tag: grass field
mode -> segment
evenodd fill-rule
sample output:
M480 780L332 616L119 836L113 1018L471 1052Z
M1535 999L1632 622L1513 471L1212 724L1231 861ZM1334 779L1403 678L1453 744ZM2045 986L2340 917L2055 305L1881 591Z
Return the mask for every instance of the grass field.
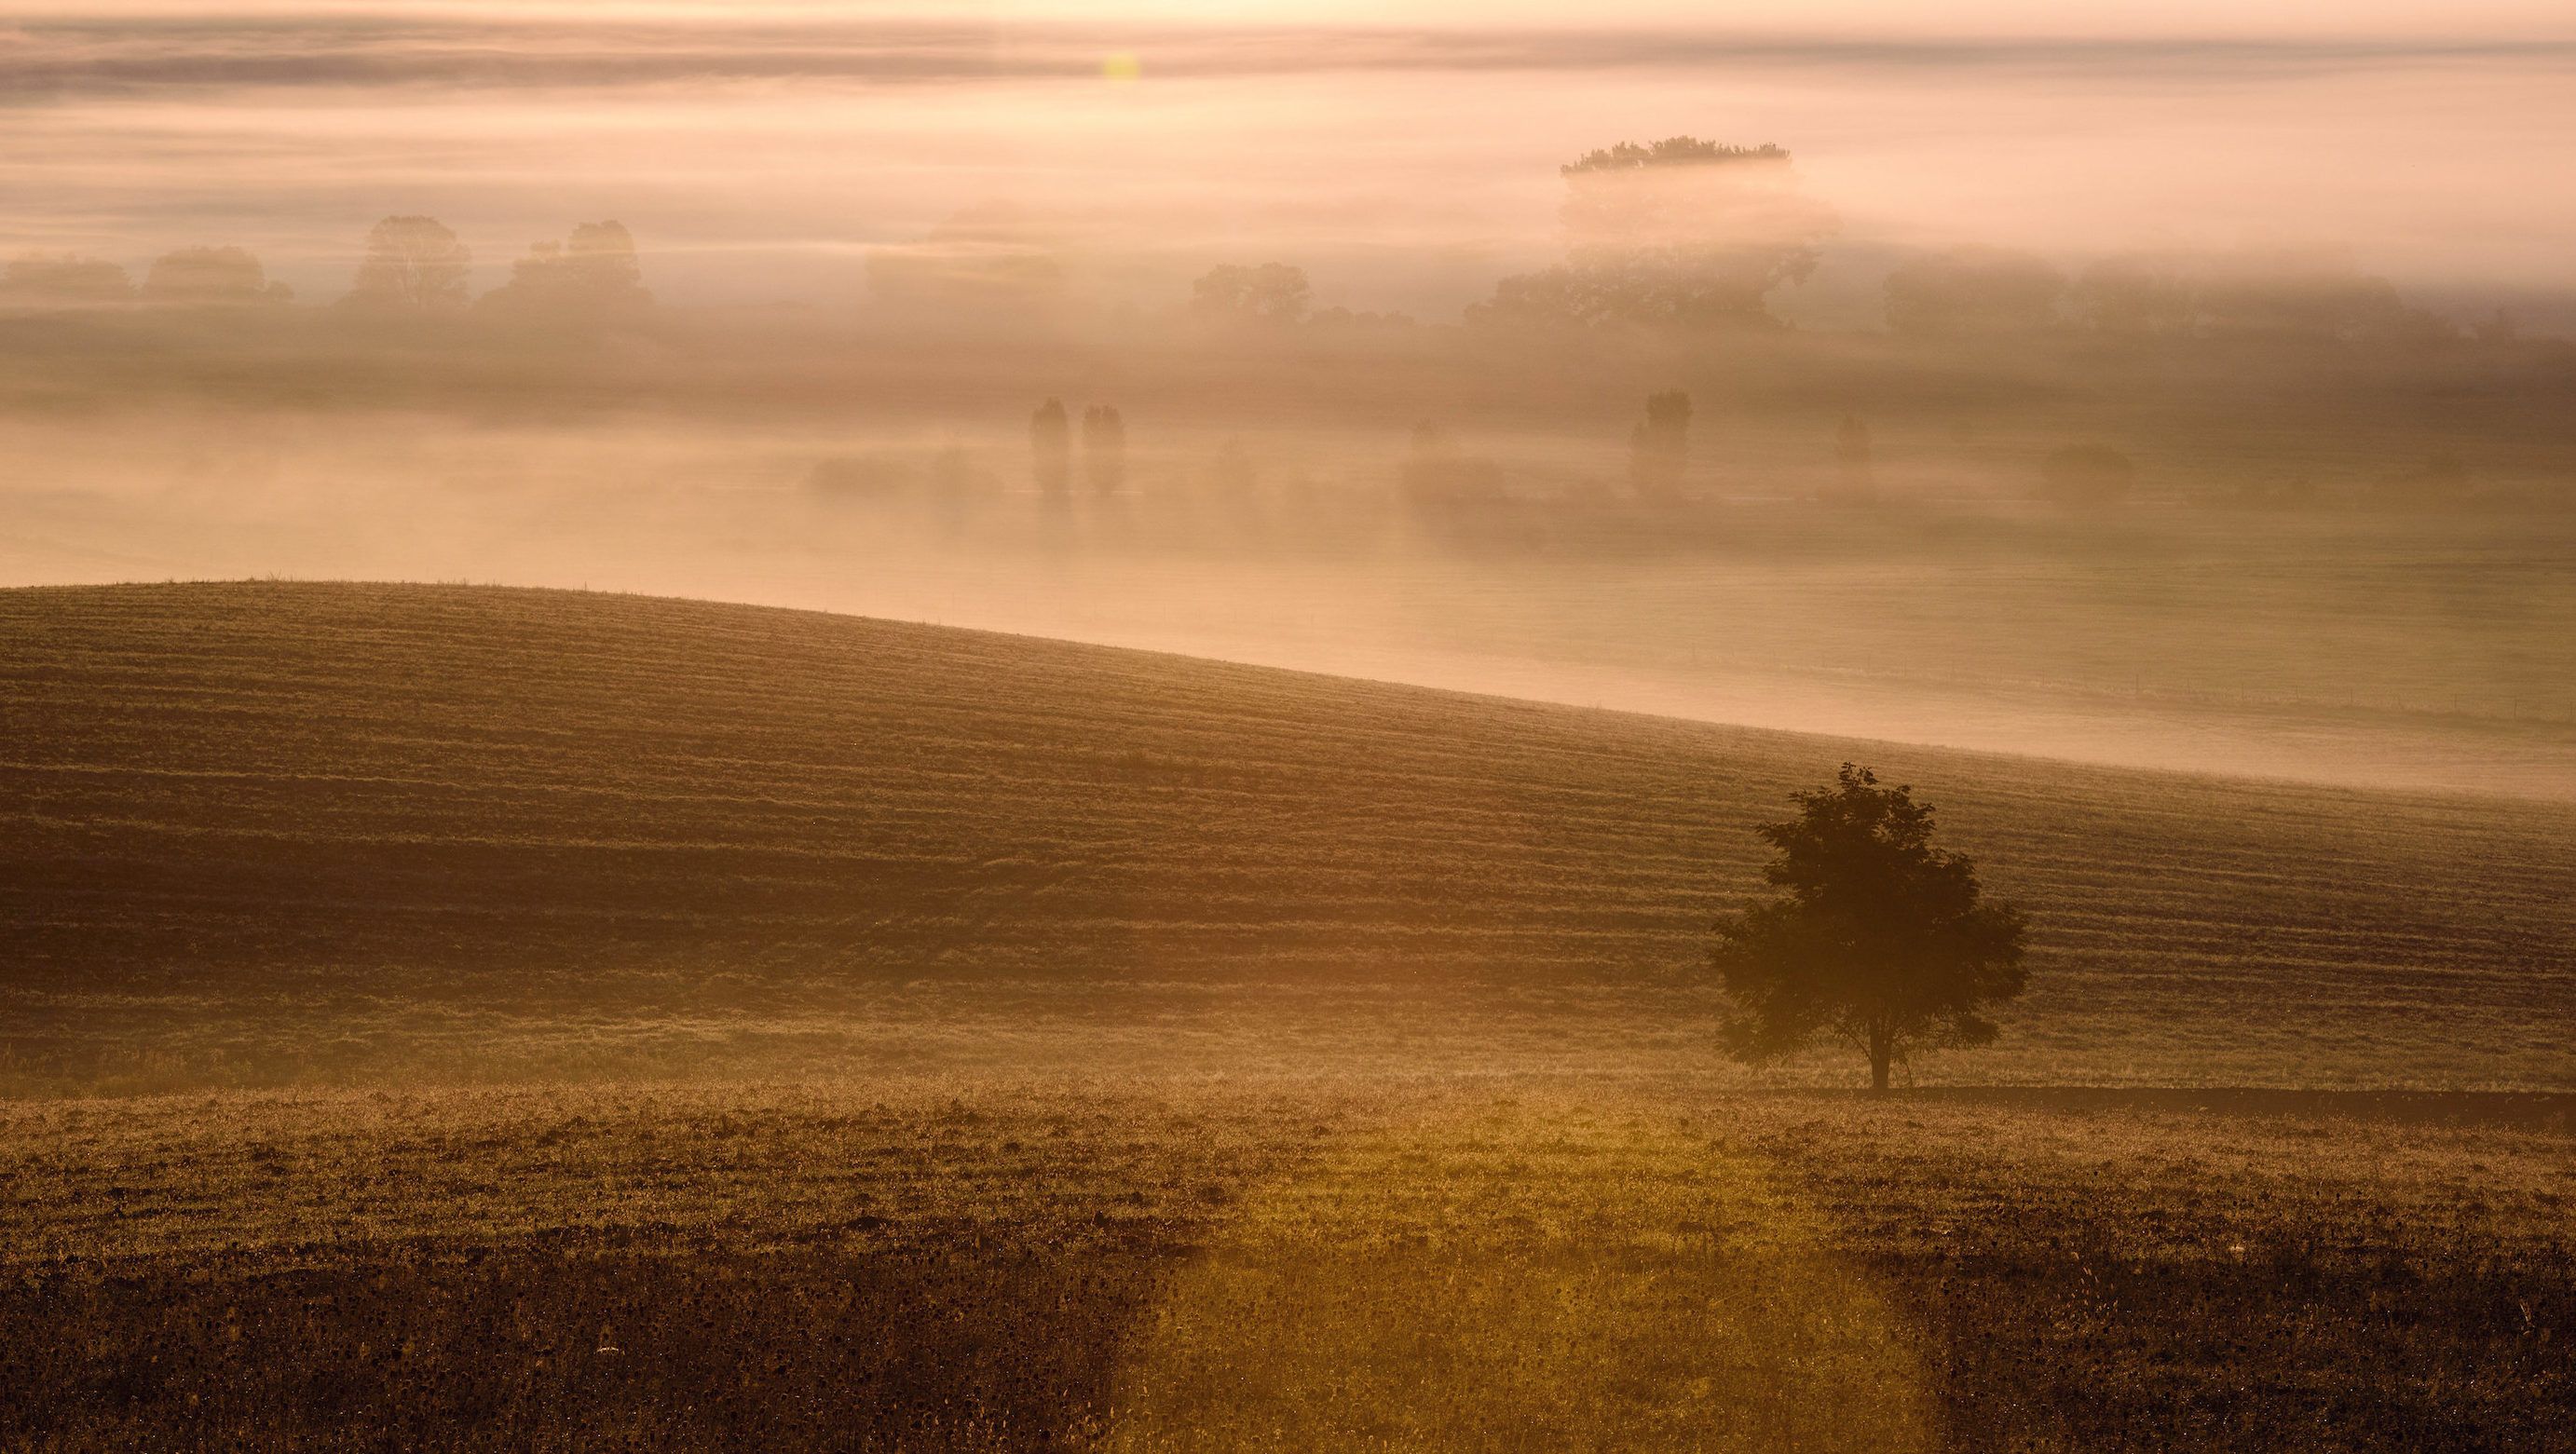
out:
M1172 1070L1583 1064L1716 1072L1702 959L1709 919L1756 886L1754 825L1852 755L1918 785L1999 891L2036 915L2035 985L1997 1050L1920 1066L1923 1078L1970 1082L2570 1089L2576 1076L2562 1036L2576 1009L2576 808L2127 772L1738 730L853 618L629 597L435 587L232 584L0 592L0 911L13 961L0 1001L6 1083L25 1093L356 1081L1111 1065ZM1845 1076L1837 1062L1789 1068L1790 1079Z
M857 618L558 591L253 583L0 591L0 914L9 958L0 985L0 1447L1063 1450L2552 1450L2576 1427L2576 1067L2561 1039L2576 1007L2576 808L2183 777L1739 730ZM1710 916L1755 885L1752 825L1853 754L1918 783L1996 890L2035 912L2034 988L1993 1050L1932 1061L1893 1099L1851 1093L1858 1067L1819 1057L1757 1079L1720 1063L1700 957Z

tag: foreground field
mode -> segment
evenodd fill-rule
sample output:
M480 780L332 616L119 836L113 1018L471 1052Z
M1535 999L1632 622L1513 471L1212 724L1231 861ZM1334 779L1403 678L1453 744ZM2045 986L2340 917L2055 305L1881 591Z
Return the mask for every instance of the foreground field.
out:
M0 1447L1065 1450L2531 1450L2576 1427L2576 1073L2562 1038L2576 1010L2576 808L2164 776L1760 733L851 618L558 592L269 584L0 592L0 1328ZM1702 956L1709 917L1754 883L1753 824L1848 756L1918 780L1994 887L2036 914L2035 990L1995 1051L1943 1061L1889 1101L1812 1088L1852 1067L1817 1059L1756 1085L1718 1065Z
M2035 913L2034 989L1996 1051L1922 1068L1968 1082L2568 1088L2576 1079L2562 1034L2576 1011L2576 807L2125 772L1705 726L944 629L744 607L555 592L253 583L0 592L0 921L12 960L0 990L0 1088L46 1093L276 1083L1105 1066L1243 1072L1573 1064L1710 1073L1712 994L1699 971L1710 917L1756 885L1753 825L1855 754L1920 785L1997 890Z
M0 1444L38 1448L810 1446L933 1449L2549 1449L2576 1425L2576 1252L2567 1235L2576 1186L2570 1098L1991 1094L1875 1104L1834 1093L1714 1094L1692 1086L1513 1077L1478 1084L854 1081L786 1087L259 1093L0 1107Z

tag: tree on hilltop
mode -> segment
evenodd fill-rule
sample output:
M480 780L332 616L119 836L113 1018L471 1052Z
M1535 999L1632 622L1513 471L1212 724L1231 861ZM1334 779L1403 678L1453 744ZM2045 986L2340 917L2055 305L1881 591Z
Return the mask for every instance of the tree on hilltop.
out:
M1759 826L1756 833L1779 852L1763 872L1779 896L1719 921L1712 959L1731 1005L1723 1032L1730 1052L1750 1064L1775 1059L1828 1035L1866 1054L1875 1090L1887 1090L1891 1067L1923 1049L1988 1044L1999 1029L1982 1011L2023 991L2026 916L2013 906L1983 903L1972 861L1933 846L1933 808L1914 801L1908 786L1882 787L1872 770L1846 762L1833 786L1797 792L1798 817Z

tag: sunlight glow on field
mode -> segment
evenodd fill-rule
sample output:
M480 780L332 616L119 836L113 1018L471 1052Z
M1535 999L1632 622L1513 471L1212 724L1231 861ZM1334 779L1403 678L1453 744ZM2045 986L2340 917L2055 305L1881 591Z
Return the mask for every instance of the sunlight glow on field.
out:
M1385 1129L1249 1193L1224 1234L1173 1281L1117 1381L1104 1448L1116 1454L1336 1450L1486 1451L1587 1449L1922 1454L1940 1446L1916 1351L1876 1290L1839 1260L1823 1222L1750 1158L1717 1156L1648 1113L1505 1104Z

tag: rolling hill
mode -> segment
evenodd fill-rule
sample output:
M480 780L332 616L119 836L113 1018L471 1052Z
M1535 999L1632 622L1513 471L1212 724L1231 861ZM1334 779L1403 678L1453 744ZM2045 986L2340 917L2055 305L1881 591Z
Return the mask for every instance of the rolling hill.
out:
M1712 995L1696 974L1709 918L1756 885L1754 824L1855 756L1918 786L1998 891L2035 915L2034 987L1999 1048L1922 1067L1944 1081L2576 1087L2576 806L2153 774L1745 730L885 621L675 600L495 588L236 582L0 591L0 1073L22 1089L117 1089L284 1080L796 1068L849 1061L922 1068L1153 1060L1176 1065L1535 1062L1562 1056L1633 1071L1705 1067Z

